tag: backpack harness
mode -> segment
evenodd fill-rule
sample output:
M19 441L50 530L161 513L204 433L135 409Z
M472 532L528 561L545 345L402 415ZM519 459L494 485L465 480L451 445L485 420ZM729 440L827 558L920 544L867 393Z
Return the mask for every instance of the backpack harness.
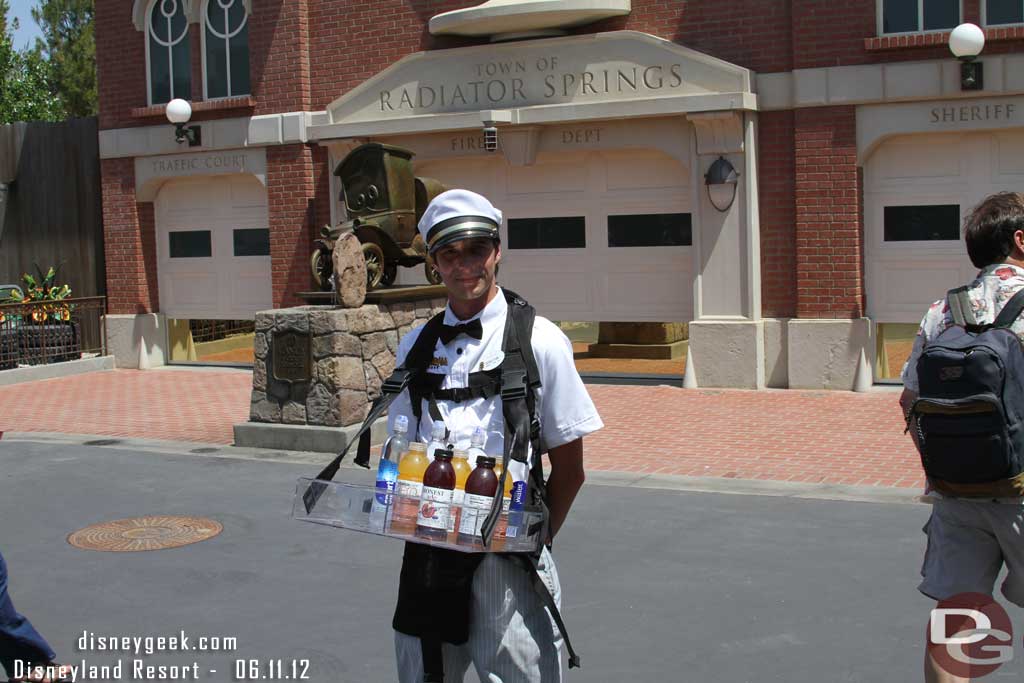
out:
M355 463L368 468L370 459L370 427L402 392L408 388L418 431L424 401L433 420L444 421L436 402L442 400L458 402L501 396L504 422L503 469L497 491L504 491L511 459L526 464L530 448L535 457L526 484L524 510L541 512L542 522L528 531L547 537L549 517L540 451L540 424L536 414L536 392L541 383L531 343L536 310L511 290L501 288L508 305L502 348L505 358L497 368L470 373L466 388L440 389L446 375L427 372L443 325L443 311L427 321L404 361L381 386L381 395L374 401L363 424L343 451L317 477L303 496L307 511L311 510L327 485L318 482L332 480L349 448L359 437ZM469 631L469 608L473 573L484 556L480 553L467 553L406 542L393 628L401 633L421 637L426 681L443 681L441 642L466 643ZM569 654L569 668L580 667L580 659L573 648L557 605L538 572L540 553L505 553L520 562L531 577L531 584L557 624ZM496 494L491 509L482 526L482 542L488 547L502 508L502 497Z
M1015 497L1024 495L1024 347L1011 327L1024 310L1024 289L1018 292L1006 303L992 324L978 324L967 292L968 285L948 291L947 297L954 323L926 346L917 362L919 394L907 414L907 431L915 420L922 465L933 486L940 492L963 497Z

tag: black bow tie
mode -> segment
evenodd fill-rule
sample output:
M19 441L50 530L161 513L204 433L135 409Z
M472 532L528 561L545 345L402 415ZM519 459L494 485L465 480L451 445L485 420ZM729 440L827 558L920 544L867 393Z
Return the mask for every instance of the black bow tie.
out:
M482 326L479 317L467 323L454 325L443 325L439 337L443 344L447 344L453 340L461 334L480 340L482 337Z

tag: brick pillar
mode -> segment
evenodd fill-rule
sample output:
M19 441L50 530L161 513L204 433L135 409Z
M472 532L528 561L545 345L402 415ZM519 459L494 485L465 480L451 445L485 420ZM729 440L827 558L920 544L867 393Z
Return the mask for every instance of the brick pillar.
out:
M103 159L101 164L104 235L108 304L110 314L131 314L156 312L159 308L154 207L152 203L138 203L135 199L134 159Z
M759 208L761 237L762 303L762 315L766 317L794 317L797 307L795 229L796 218L794 172L795 161L794 146L794 111L773 111L758 113Z
M860 318L864 315L864 276L862 202L862 184L856 161L856 131L855 108L849 106L799 109L794 114L795 136L796 257L797 317L836 319Z
M263 0L249 18L250 46L250 66L254 95L258 101L256 114L309 110L311 92L309 22L308 0Z
M191 101L200 101L204 99L203 69L202 68L203 61L201 34L203 27L202 21L189 24L189 33L188 38L189 42L190 56Z
M299 291L310 291L313 287L309 265L316 218L316 185L312 150L307 145L293 144L267 148L267 176L273 297L273 307L288 307L304 303L295 294Z
M312 147L315 182L315 217L314 234L318 234L321 227L330 224L331 220L330 208L332 200L330 188L330 175L332 170L329 166L329 158L327 148L320 146Z

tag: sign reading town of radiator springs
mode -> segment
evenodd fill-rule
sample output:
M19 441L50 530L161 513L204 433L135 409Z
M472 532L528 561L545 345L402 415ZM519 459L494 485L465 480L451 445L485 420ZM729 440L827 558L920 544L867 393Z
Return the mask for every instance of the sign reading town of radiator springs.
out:
M928 652L939 667L952 675L973 680L988 675L1013 659L1013 630L1008 612L990 596L974 593L964 593L939 602L931 613L928 626L927 643Z
M76 683L80 681L203 681L294 681L315 680L309 659L289 658L237 658L235 654L238 648L237 637L194 636L182 631L168 636L101 635L84 630L76 643L80 658L76 661L64 661L60 673L53 666L49 669L21 660L14 660L13 678L57 679L59 674ZM154 655L161 656L160 664L149 660ZM163 663L169 656L179 660L169 664ZM111 653L119 657L111 664ZM218 663L211 667L211 661L215 656ZM103 663L96 663L101 656Z

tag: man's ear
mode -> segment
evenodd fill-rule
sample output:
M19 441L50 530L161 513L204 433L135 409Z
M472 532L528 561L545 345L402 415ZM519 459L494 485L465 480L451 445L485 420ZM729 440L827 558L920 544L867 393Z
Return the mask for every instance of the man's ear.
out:
M1018 230L1014 232L1013 239L1014 247L1017 254L1018 258L1024 258L1024 230Z
M502 257L502 253L501 246L500 242L496 242L495 247L496 251L495 260L496 265L500 263Z

